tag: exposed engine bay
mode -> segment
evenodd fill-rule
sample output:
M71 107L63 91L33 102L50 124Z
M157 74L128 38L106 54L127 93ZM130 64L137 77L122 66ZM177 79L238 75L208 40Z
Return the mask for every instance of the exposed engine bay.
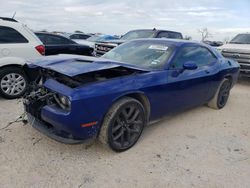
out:
M48 105L54 105L60 108L60 109L68 111L71 108L71 104L69 98L49 90L45 88L43 84L49 79L52 79L71 88L75 88L86 84L101 81L136 74L144 72L144 71L123 67L119 67L90 72L71 77L55 71L49 69L38 67L33 68L25 67L25 69L31 81L24 96L24 102L26 109L26 111L30 113L34 116L40 119L40 113L43 106Z
M121 77L136 74L143 72L144 71L123 67L116 67L116 68L101 70L82 74L72 77L67 76L52 70L40 68L39 69L35 75L35 78L32 76L35 83L43 83L48 79L53 79L59 82L60 83L64 84L71 88L75 88L83 85L86 84L94 82L102 81L119 77Z

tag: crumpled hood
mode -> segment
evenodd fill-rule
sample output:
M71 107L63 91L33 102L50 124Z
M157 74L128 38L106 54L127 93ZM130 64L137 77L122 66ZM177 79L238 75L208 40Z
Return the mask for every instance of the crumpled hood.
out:
M82 74L92 72L108 69L119 67L124 67L137 70L146 71L150 71L138 67L120 62L114 61L108 59L92 57L87 56L69 55L57 55L55 56L45 57L34 60L36 61L28 62L29 66L30 67L34 66L36 67L40 67L58 72L65 75L72 77Z
M218 49L225 51L232 52L241 52L250 53L250 44L233 44L227 43L229 44L224 44L224 45L219 47Z

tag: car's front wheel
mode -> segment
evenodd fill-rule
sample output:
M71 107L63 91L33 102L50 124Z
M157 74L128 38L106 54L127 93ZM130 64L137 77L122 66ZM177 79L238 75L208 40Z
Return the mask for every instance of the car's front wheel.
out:
M139 101L129 97L125 97L115 103L111 108L106 115L102 126L100 132L99 136L99 140L104 144L108 146L115 151L124 151L132 147L136 143L140 136L146 123L146 116L145 111L143 105Z
M220 85L214 97L208 104L208 106L215 109L219 109L223 108L226 104L228 100L230 94L231 86L232 83L231 82L229 79L223 79L223 80Z
M27 85L27 78L21 68L15 67L8 67L0 69L0 95L5 98L10 99L12 99L20 97L23 95L26 89Z

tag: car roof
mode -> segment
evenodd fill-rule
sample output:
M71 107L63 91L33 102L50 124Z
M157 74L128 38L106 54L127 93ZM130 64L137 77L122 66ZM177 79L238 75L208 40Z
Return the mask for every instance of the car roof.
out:
M249 35L250 33L250 32L245 32L247 33L240 33L236 35L244 34L245 36L245 34Z
M164 31L162 32L168 32L177 33L181 34L181 32L173 31L169 30L155 29L138 29L134 30L130 30L133 31L149 31L160 32ZM129 32L130 32L130 31L129 30Z
M75 35L86 35L90 36L90 34L80 33L74 33L70 34L70 36Z
M2 19L0 19L0 24L6 26L13 26L18 27L24 25L18 22L14 21L13 21Z
M0 17L0 20L8 21L13 22L19 22L13 18L4 17Z
M65 37L65 36L53 33L45 32L33 32L36 34L43 34L47 35L58 36L66 38L68 37Z
M151 41L158 41L166 43L170 45L179 46L181 46L185 44L194 44L203 46L203 44L200 43L200 42L188 40L179 39L175 39L161 38L147 38L143 39L136 39L132 41L143 41L141 42L146 41L144 42ZM204 45L207 46L205 43Z

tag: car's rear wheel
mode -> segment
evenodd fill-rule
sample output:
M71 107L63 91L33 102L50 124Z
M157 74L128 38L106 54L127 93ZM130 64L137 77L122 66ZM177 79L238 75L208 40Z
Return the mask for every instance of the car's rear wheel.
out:
M115 151L124 151L132 147L136 143L140 136L146 123L146 116L144 108L142 104L138 101L130 97L126 97L116 102L111 108L106 115L102 126L100 132L99 136L99 140L104 144L108 146Z
M0 95L5 98L10 99L12 99L20 97L23 95L26 89L27 85L27 78L21 68L15 67L5 67L7 68L2 68L0 71Z
M223 80L220 85L214 97L208 104L208 106L215 109L219 109L223 108L226 104L228 100L230 94L231 86L232 83L231 82L229 79L223 79Z

